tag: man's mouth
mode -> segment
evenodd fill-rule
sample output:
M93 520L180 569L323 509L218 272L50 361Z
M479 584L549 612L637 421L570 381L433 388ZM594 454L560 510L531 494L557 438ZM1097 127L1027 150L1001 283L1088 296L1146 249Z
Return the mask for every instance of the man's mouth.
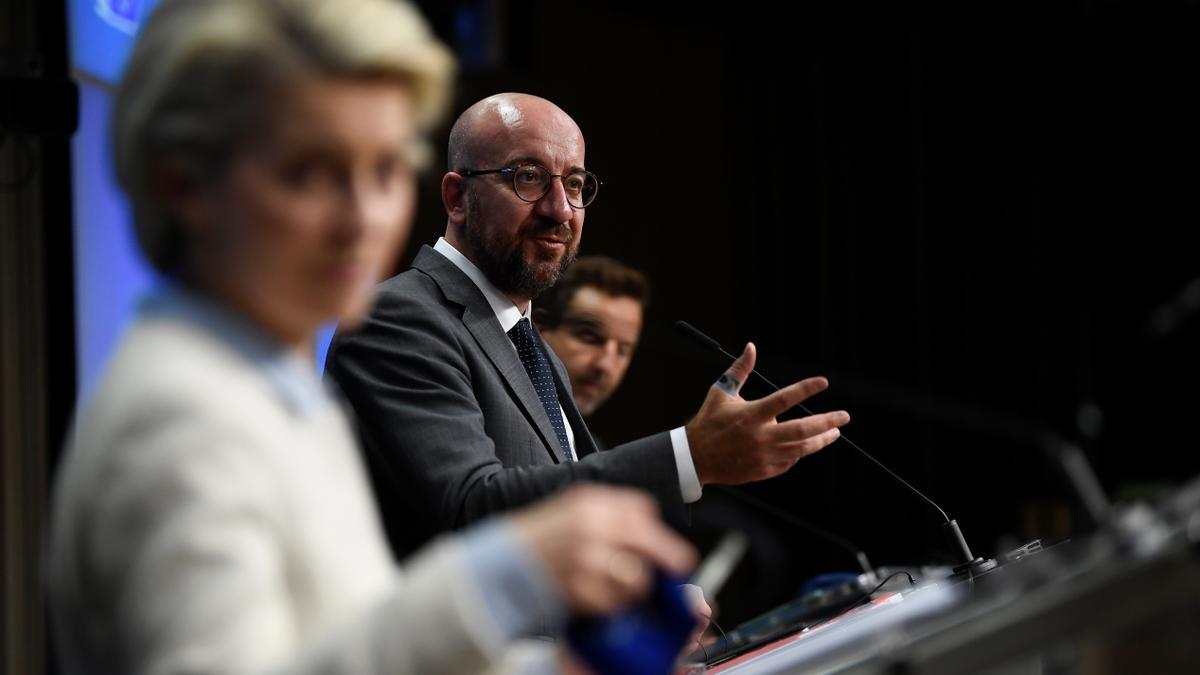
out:
M601 392L604 388L604 384L602 380L592 379L581 381L579 386L597 392Z
M540 248L553 251L562 251L565 247L565 242L560 239L552 237L536 237L532 239Z
M552 229L545 229L539 232L532 233L528 238L537 244L539 248L549 251L562 251L568 246L572 238L569 228L563 227L557 227Z

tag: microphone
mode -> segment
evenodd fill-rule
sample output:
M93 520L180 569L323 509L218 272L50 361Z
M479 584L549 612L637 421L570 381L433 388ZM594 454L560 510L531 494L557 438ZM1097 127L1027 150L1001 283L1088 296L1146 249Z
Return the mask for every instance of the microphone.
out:
M994 569L997 565L995 560L975 556L971 551L956 521L950 518L941 507L843 434L839 438L849 445L909 490L936 509L944 520L943 527L952 546L958 554L961 562L953 568L955 576L973 576ZM701 346L721 354L735 361L737 357L724 350L718 342L684 321L680 320L675 323L676 330ZM755 369L751 372L775 392L780 388ZM815 414L799 402L795 406L810 416Z

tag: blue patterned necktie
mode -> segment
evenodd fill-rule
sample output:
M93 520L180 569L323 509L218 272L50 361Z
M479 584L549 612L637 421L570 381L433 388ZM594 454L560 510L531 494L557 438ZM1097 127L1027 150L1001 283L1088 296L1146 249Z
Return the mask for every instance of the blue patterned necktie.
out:
M523 317L507 334L517 350L519 357L548 416L563 451L564 462L574 461L564 423L554 380L548 358L534 336L529 320Z

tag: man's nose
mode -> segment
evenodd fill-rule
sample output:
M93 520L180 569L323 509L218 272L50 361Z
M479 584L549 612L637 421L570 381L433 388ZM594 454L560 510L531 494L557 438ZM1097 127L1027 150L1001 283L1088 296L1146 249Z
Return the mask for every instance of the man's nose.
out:
M597 367L610 374L615 374L619 366L620 361L619 348L615 341L611 340L606 342L601 348L597 360Z
M564 223L570 220L573 214L573 209L570 204L561 178L551 178L547 192L539 199L536 205L537 212L541 215L558 223Z

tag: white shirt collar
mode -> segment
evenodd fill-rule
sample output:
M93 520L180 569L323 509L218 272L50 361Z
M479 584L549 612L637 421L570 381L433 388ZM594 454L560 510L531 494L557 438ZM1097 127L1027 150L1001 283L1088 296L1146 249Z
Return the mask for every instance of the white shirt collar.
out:
M532 300L528 305L524 314L501 292L490 281L483 272L443 237L439 237L433 248L461 270L472 280L485 296L504 332L508 333L522 318L532 317ZM576 457L576 449L575 434L560 403L560 409L570 448L569 452ZM514 353L517 348L513 345Z
M516 307L514 303L498 289L494 285L479 268L468 259L443 237L439 237L433 248L460 269L473 281L483 294L494 312L496 317L505 333L512 329L522 318L530 317L532 312L532 300L528 305L524 314Z

